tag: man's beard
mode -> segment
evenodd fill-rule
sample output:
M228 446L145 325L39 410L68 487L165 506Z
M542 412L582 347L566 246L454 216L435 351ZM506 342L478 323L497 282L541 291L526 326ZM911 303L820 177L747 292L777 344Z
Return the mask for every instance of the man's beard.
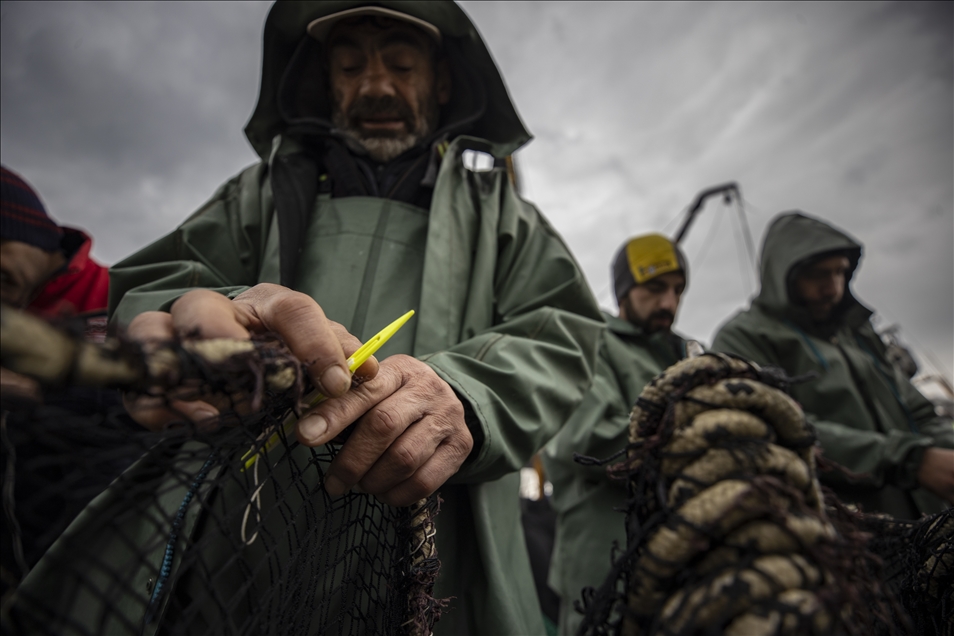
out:
M649 315L646 320L641 320L637 315L628 297L621 300L621 303L625 306L627 319L631 323L642 329L647 333L666 332L670 332L675 319L674 314L664 309L658 310ZM662 325L653 322L657 320L669 318L669 325Z
M833 299L816 303L814 305L804 304L809 313L812 322L817 325L824 325L835 322L839 319L840 315L844 308L843 298L835 302Z
M439 107L433 93L429 93L421 100L424 110L418 119L407 103L395 97L360 97L353 103L348 113L344 113L336 104L333 109L332 120L334 128L343 134L348 142L354 143L366 151L373 160L382 163L388 162L425 140L434 132L439 116ZM396 132L380 130L365 131L360 128L360 121L384 114L403 121L407 132Z

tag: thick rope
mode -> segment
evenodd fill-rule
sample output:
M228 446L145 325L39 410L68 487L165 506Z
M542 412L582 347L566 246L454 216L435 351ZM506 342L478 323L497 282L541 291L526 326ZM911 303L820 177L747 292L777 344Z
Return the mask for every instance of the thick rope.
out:
M627 459L609 470L627 480L631 496L627 506L627 548L616 561L610 576L601 589L584 592L586 616L580 633L689 635L705 633L754 634L873 634L887 625L903 630L909 625L888 598L877 576L878 560L866 549L862 531L847 535L828 518L823 493L817 478L815 434L798 405L784 392L786 377L740 359L719 354L708 354L679 362L655 378L642 392L632 412Z

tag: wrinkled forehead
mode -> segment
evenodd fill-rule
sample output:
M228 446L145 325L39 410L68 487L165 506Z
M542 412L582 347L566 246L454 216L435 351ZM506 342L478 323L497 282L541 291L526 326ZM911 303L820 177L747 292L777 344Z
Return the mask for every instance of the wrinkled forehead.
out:
M392 45L405 45L425 53L432 53L436 47L432 39L425 34L423 30L407 22L382 16L365 15L341 20L333 28L327 40L327 48L329 52L345 47L362 49L373 48L381 48Z

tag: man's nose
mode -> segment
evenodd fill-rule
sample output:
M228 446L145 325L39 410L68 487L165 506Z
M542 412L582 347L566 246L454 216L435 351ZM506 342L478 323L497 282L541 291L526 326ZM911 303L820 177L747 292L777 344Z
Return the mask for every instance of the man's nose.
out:
M391 75L380 56L376 55L372 55L369 60L362 78L359 91L361 96L376 97L395 96L395 90Z
M835 276L828 276L823 279L821 285L821 294L826 297L834 296L837 292L837 281Z
M679 297L671 287L663 294L659 308L667 310L674 315L678 306Z

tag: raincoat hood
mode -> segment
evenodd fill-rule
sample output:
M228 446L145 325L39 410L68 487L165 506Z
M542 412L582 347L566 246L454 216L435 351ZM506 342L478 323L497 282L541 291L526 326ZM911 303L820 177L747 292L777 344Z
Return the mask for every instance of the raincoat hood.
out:
M330 104L321 43L306 34L307 25L313 20L358 6L373 5L389 8L423 20L437 27L442 33L442 52L448 59L452 77L452 94L450 102L441 108L441 118L432 140L445 135L467 134L487 140L490 144L489 152L498 157L507 156L531 139L512 102L496 64L474 25L461 8L451 1L307 1L278 0L269 12L264 26L262 78L258 103L245 129L247 138L260 157L268 159L274 136L280 134L301 135L331 135Z
M754 303L767 312L781 319L789 319L804 327L813 325L807 309L795 301L793 291L794 277L799 266L823 254L842 251L849 257L850 265L846 278L845 294L842 302L835 310L835 315L866 320L872 313L855 299L850 289L849 283L859 263L863 245L848 234L820 220L797 211L780 214L769 226L762 247L760 268L761 289Z

